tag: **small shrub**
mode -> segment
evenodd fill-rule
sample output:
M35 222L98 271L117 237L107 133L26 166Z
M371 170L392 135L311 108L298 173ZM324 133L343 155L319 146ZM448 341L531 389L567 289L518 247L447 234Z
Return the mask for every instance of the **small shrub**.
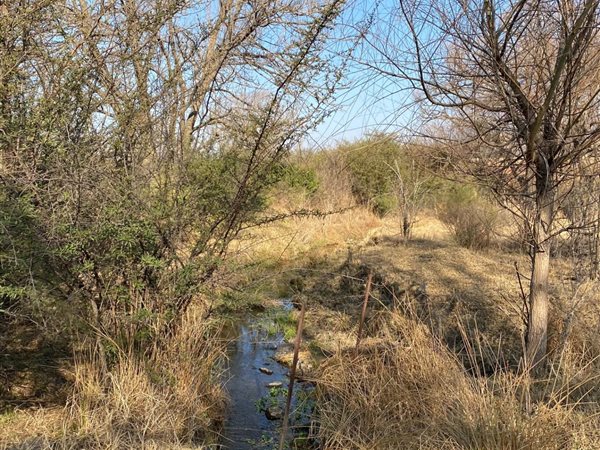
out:
M371 203L372 207L374 213L381 217L382 217L393 210L397 207L397 202L392 194L383 194L374 198Z
M315 194L319 187L319 180L315 171L311 168L302 166L295 164L289 164L283 168L282 181L288 186L293 189L304 190L309 195Z
M470 249L481 249L490 247L497 229L499 220L499 213L496 208L478 194L477 190L467 185L462 186L453 186L438 209L440 218L450 230L458 244Z

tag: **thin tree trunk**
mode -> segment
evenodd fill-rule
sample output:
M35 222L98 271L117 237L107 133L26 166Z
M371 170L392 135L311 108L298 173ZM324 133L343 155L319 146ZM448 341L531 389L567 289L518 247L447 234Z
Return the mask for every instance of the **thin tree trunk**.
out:
M529 298L530 308L526 347L526 356L528 368L535 368L537 372L541 367L547 351L547 338L549 299L548 295L549 287L550 251L550 227L552 222L554 193L542 187L538 189L537 210L534 227L533 259Z
M412 222L411 219L410 214L407 207L404 208L403 217L403 228L402 233L403 231L403 237L405 241L408 241L410 238L412 226Z
M595 222L592 228L592 234L593 232L592 241L593 248L592 251L592 262L591 277L593 280L597 279L600 272L600 198L597 198L595 202L596 218Z

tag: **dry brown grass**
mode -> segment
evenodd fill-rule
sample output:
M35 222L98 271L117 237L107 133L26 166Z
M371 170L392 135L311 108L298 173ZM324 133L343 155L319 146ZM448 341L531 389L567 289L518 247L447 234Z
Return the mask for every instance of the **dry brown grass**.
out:
M224 403L224 396L221 390L218 375L215 370L221 351L216 340L212 339L206 324L202 320L200 310L188 314L174 339L168 341L165 347L155 351L151 358L143 361L119 351L115 365L107 371L96 354L79 362L76 366L75 391L70 403L70 422L79 438L86 441L89 448L139 448L150 443L160 443L173 446L204 442L214 431L216 419L220 417Z
M394 238L384 236L392 226L378 228L379 235L368 244L353 250L353 264L347 265L348 252L344 249L329 254L320 265L302 273L306 295L312 308L307 320L309 329L313 329L319 342L326 343L328 352L339 346L343 348L351 345L352 339L345 339L345 335L355 332L356 319L361 305L364 287L362 283L368 269L375 271L380 292L374 298L373 305L377 306L377 298L393 290L400 296L405 291L420 292L418 307L420 317L435 329L435 334L461 345L462 340L457 319L461 319L468 336L480 331L486 341L486 352L491 353L490 364L496 362L495 354L499 347L516 356L522 350L519 331L522 326L520 314L520 291L514 268L515 258L523 267L527 262L524 255L474 252L454 244L440 223L430 217L421 220L415 230L416 238L405 244ZM424 235L435 236L436 240L424 239ZM354 284L350 292L348 283Z
M111 359L95 350L82 351L77 357L74 368L74 388L66 408L52 411L42 410L38 413L24 412L13 416L7 425L25 427L22 433L7 432L3 442L10 448L26 450L30 448L81 449L187 448L191 445L197 446L215 439L215 431L222 416L225 399L220 383L217 361L222 355L222 349L209 325L203 321L201 311L193 311L185 318L176 337L148 358L137 357L118 348Z
M446 228L432 216L424 216L417 224L414 241L404 244L396 236L396 224L385 219L373 234L375 239L364 240L354 250L351 264L347 263L348 251L340 245L300 274L304 285L302 293L310 302L305 331L316 346L330 355L321 366L317 401L320 424L320 440L326 449L563 449L593 450L600 447L597 416L600 391L597 334L600 330L599 300L597 287L570 285L572 261L555 259L552 274L551 368L548 378L530 385L529 380L518 374L518 364L522 349L521 295L514 262L526 276L529 264L526 256L498 248L476 252L460 247L453 242ZM380 309L381 286L372 300L362 352L357 358L352 355L366 272L373 269L379 284L406 289L408 302L395 310ZM568 345L561 345L561 337L570 322ZM412 296L414 287L427 295Z
M270 261L276 263L295 261L304 258L317 258L329 254L337 249L356 245L373 236L383 228L385 223L373 213L363 207L356 207L351 209L323 216L299 217L293 217L246 232L242 239L233 245L231 251L237 253L241 260L258 262L263 261Z
M442 242L447 242L451 240L451 234L447 227L430 211L424 211L418 218L414 225L412 236L414 240L424 240Z
M531 390L536 398L536 392L543 392L552 399L561 401L534 401L531 414L527 412L526 379L509 373L499 374L491 378L471 376L453 354L433 336L425 325L394 311L380 334L378 343L365 348L358 357L339 352L322 365L318 384L318 398L320 425L320 437L324 449L471 449L475 450L522 449L540 450L561 449L591 449L600 447L600 436L593 433L590 417L578 412L581 405L570 403L560 393L565 387L554 379L546 381Z
M51 443L57 440L61 437L66 415L66 409L59 407L47 408L17 410L0 416L0 449L17 449L22 450L46 448L50 447Z

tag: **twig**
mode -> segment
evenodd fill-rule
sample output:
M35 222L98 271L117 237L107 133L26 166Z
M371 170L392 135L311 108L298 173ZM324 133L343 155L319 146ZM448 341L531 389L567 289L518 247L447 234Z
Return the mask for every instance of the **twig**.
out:
M518 264L515 260L514 264L519 284L521 294L522 302L522 311L521 309L522 316L522 320L525 326L526 331L529 326L529 307L527 299L522 282L521 275L519 271Z

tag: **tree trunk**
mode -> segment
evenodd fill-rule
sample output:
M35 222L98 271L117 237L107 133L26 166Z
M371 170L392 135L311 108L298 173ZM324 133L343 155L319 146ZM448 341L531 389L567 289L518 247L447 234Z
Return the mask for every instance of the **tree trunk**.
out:
M406 241L410 240L412 228L412 223L411 216L408 210L409 209L405 207L403 212L402 227L402 231L403 239Z
M598 275L600 274L600 197L595 200L595 207L596 217L594 223L592 227L592 264L590 277L594 280L598 279Z
M526 345L526 361L529 368L535 367L537 372L541 367L547 351L547 336L549 301L548 295L549 287L550 245L550 228L553 216L554 191L546 189L546 180L541 188L538 181L537 197L536 201L537 211L534 219L533 256L532 272L530 284L529 301L529 318Z

